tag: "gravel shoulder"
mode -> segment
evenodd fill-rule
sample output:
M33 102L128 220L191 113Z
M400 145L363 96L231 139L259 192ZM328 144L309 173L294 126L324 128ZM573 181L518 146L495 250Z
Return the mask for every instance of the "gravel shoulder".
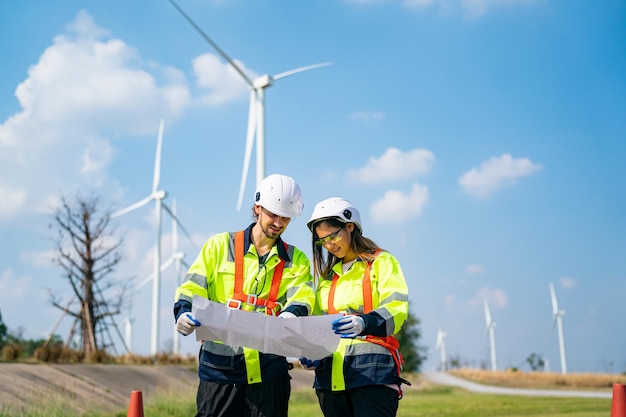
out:
M4 407L17 407L24 410L31 403L61 396L70 399L71 407L79 410L96 409L110 411L122 410L128 407L130 395L133 390L140 390L145 403L159 393L174 390L195 390L198 383L197 370L182 366L168 365L62 364L28 364L0 363L0 410ZM302 370L297 368L291 371L293 390L311 389L313 381L313 372Z

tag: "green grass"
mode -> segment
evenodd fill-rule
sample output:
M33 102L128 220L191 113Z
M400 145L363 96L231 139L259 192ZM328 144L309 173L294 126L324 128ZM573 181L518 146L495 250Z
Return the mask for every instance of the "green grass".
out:
M405 390L404 398L400 402L397 417L513 417L605 417L610 415L611 399L583 398L509 396L471 393L455 388L438 386L424 390ZM186 392L161 392L149 401L144 400L144 415L152 417L187 417L195 414L195 388ZM72 412L63 401L46 401L45 403L31 408L26 412L15 409L9 410L0 406L0 417L8 416L31 417L58 416L123 417L127 416L127 410L121 410L115 413L99 413L95 410ZM300 417L322 417L314 390L292 391L289 409L289 415Z
M400 402L397 417L420 417L425 416L436 417L536 417L540 416L561 417L605 417L610 414L611 406L611 399L579 398L566 398L510 396L471 393L456 389L442 387L427 391L405 391L404 397ZM290 405L290 415L301 417L322 417L314 392L301 391L293 393Z

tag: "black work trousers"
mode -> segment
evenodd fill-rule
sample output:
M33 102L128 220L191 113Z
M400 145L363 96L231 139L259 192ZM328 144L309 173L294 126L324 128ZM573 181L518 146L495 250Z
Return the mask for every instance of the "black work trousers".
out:
M381 385L374 385L339 391L328 391L316 389L316 391L321 409L325 417L395 417L397 412L399 401L398 391L387 386Z
M196 401L197 405L197 412L196 417L288 417L288 404L291 390L290 381L291 377L287 374L280 377L254 384L229 384L201 381L198 388Z

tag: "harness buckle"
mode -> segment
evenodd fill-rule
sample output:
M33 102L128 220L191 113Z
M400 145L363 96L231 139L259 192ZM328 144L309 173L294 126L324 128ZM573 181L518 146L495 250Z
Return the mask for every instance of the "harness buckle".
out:
M241 300L229 299L226 304L227 307L231 309L237 310L241 308Z
M266 306L266 315L278 316L281 312L282 312L283 308L282 304L280 302L276 301L277 302L268 302Z
M257 306L257 302L258 296L249 294L250 295L247 295L246 303L255 307Z

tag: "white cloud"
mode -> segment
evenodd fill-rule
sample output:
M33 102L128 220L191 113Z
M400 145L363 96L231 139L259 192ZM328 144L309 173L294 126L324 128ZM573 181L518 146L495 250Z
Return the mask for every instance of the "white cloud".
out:
M456 300L456 296L453 294L449 294L445 296L444 300L444 304L447 308L451 307L455 304Z
M495 289L484 287L477 291L474 298L470 301L470 305L474 306L478 305L482 306L485 299L487 301L490 307L493 306L498 308L502 308L508 306L508 299L504 290L500 289Z
M404 0L403 5L410 8L415 8L428 6L433 4L435 0Z
M486 270L483 266L476 264L470 264L465 269L467 273L472 274L481 274L485 272Z
M84 150L81 158L82 162L82 168L81 170L87 180L88 179L93 184L98 184L102 183L105 169L113 159L113 150L108 141L100 140L93 140Z
M367 184L376 184L398 180L410 179L420 174L426 173L430 171L435 158L433 153L426 149L415 149L405 152L395 148L388 148L382 156L378 159L371 157L363 168L355 169L351 169L347 171L348 178L352 181Z
M370 123L384 119L385 115L383 112L365 111L359 112L352 112L347 118L352 119L360 120L366 123Z
M55 250L42 250L40 251L32 251L24 252L20 254L20 260L25 263L29 263L36 266L45 268L49 268L53 266L54 259L58 258L58 252Z
M545 0L403 0L402 4L407 8L420 9L429 6L435 6L445 13L460 13L469 18L478 18L493 10L497 9L517 7L524 7L536 4Z
M216 106L228 102L248 97L249 93L249 86L238 72L228 63L222 61L218 56L208 53L196 57L193 61L193 70L196 77L197 84L202 88L208 90L200 99L201 103L211 106ZM259 76L246 68L244 64L237 60L233 60L252 81Z
M415 183L408 194L403 194L399 191L393 190L389 191L380 199L371 204L370 209L373 221L376 223L390 224L391 223L403 223L413 218L418 217L421 213L422 209L428 200L429 194L428 187Z
M574 288L577 284L575 280L572 278L566 277L563 277L559 278L559 284L561 288L568 289Z
M368 4L379 3L389 1L387 0L343 0L347 3L359 5L363 4Z
M9 218L18 212L20 208L23 204L26 199L27 193L25 189L21 189L9 188L9 186L5 186L3 187L0 183L0 219L5 218Z
M28 77L16 87L15 95L22 109L0 124L0 163L3 173L0 183L0 218L6 219L41 208L60 191L67 189L80 189L81 185L98 186L106 180L106 170L113 157L113 149L110 144L110 137L152 134L156 131L159 118L166 117L170 120L180 117L189 102L189 93L181 72L173 68L160 68L152 63L145 65L136 50L119 39L110 39L107 31L97 26L89 14L82 10L68 26L66 33L59 35L28 70ZM144 67L149 67L154 73L147 72Z
M31 278L30 276L17 276L12 269L6 269L0 276L0 305L5 308L15 302L17 306L16 300L32 291Z
M458 181L462 188L468 193L476 198L485 198L495 191L503 186L514 184L517 178L529 175L542 169L542 166L533 162L526 158L513 159L508 153L501 156L492 158L482 163L479 168L474 168L462 175Z

